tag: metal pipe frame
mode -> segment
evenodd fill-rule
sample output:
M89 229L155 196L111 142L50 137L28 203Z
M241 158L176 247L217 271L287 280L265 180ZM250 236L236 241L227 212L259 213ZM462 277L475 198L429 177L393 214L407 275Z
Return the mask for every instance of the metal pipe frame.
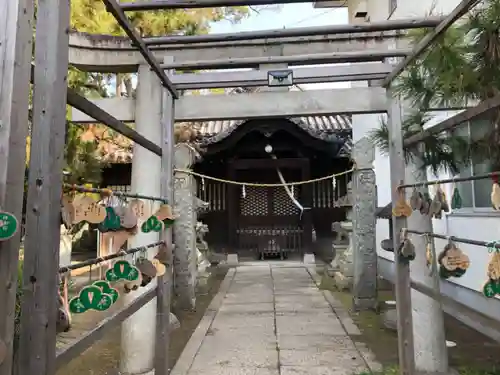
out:
M442 132L449 131L458 126L477 117L487 115L491 112L500 109L500 95L498 95L482 102L476 106L468 109L445 120L421 132L404 139L404 146L410 146L422 141L431 136Z
M169 79L164 71L160 67L157 61L153 55L148 49L144 41L133 28L129 20L118 4L115 0L103 0L104 3L108 12L112 14L131 40L132 44L136 46L146 61L159 78L165 88L169 90L175 99L178 99L178 94L173 84Z
M478 175L467 177L456 178L442 179L430 181L426 181L417 183L409 184L405 184L398 186L398 189L411 188L422 187L441 184L464 182L481 180L490 179L494 180L500 176L500 172L496 171L498 172L493 172L485 174Z
M206 69L222 69L245 68L256 68L263 64L275 64L306 65L342 63L378 61L391 57L406 57L412 50L404 49L399 50L379 51L367 51L305 55L283 56L277 56L254 58L242 58L221 60L191 61L187 61L176 63L161 64L161 69L191 70Z
M281 4L310 3L314 2L316 0L203 0L199 1L185 0L161 0L157 1L140 1L121 4L122 11L146 11L168 9L188 9L207 8L222 7L245 6L257 6Z
M194 44L198 43L240 41L246 41L258 39L285 38L298 38L310 36L321 36L329 34L345 34L356 33L377 32L435 27L443 21L444 17L431 17L425 18L399 20L393 20L355 25L340 25L309 27L282 29L277 29L245 32L210 34L198 36L166 36L143 38L144 44L149 46L155 45ZM113 0L103 0L106 1L115 1ZM133 4L128 2L126 5Z
M383 86L386 87L390 85L404 70L425 52L428 48L432 48L431 45L453 25L453 23L465 14L481 0L462 0L462 2L441 22L436 26L434 30L424 37L414 48L412 54L405 58L402 62L397 65L393 71L387 76L383 82Z
M412 234L422 235L445 240L477 246L485 247L491 250L495 249L500 250L500 242L495 241L491 241L487 242L488 241L475 240L463 238L452 236L447 236L430 232L425 232L414 230L404 228L403 230L407 233Z
M304 84L334 82L365 81L372 80L382 80L392 70L392 66L388 64L378 63L370 63L366 64L353 64L341 66L321 66L310 68L299 68L293 69L293 80L294 84ZM194 73L178 74L168 75L171 80L179 90L239 87L250 87L267 86L268 82L268 70L250 70L252 71Z

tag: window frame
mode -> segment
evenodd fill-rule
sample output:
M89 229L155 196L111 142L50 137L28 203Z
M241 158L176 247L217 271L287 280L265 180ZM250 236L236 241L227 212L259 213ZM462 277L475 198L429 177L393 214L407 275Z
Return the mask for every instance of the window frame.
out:
M472 196L471 199L472 203L472 207L463 207L459 209L456 209L449 213L450 216L492 216L496 217L500 216L500 211L495 210L493 207L476 207L476 187L475 185L476 181L470 181L471 185ZM471 139L471 121L467 121L465 125L466 125L468 139ZM472 163L466 168L469 168L470 174L472 176L475 174L474 169L474 164ZM460 176L460 172L459 174L456 177ZM451 175L450 178L454 178Z
M389 2L389 13L388 20L391 17L397 8L398 4L398 0L388 0Z

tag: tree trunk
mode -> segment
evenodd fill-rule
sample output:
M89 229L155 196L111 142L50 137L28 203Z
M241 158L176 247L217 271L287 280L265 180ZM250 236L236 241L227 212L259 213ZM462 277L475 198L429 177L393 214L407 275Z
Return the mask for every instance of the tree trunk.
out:
M444 373L448 372L448 357L445 337L443 312L441 303L417 291L411 290L411 297L413 316L413 324L416 370L425 372ZM414 235L410 238L416 249L416 259L412 261L410 270L412 280L425 285L439 292L439 277L436 272L434 276L430 276L430 272L426 264L426 239L422 236ZM432 218L427 215L422 215L417 210L407 220L409 229L425 232L432 232ZM417 165L409 164L406 169L406 183L410 184L427 180L426 172Z

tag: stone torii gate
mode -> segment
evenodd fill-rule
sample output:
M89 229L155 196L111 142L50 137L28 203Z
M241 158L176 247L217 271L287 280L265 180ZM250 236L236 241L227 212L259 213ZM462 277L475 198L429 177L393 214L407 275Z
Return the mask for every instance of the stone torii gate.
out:
M168 357L171 271L144 293L131 294L129 304L99 327L56 356L55 341L57 276L59 261L59 224L66 103L134 141L133 189L145 193L161 195L173 202L173 121L194 121L220 119L247 119L268 117L343 114L387 113L391 132L391 183L396 188L404 179L404 160L402 150L400 104L390 93L390 83L458 18L477 1L465 0L445 19L393 21L361 26L339 26L241 33L230 36L240 54L246 49L260 54L265 46L268 57L234 59L226 58L233 47L212 48L213 60L198 59L198 47L181 46L201 43L213 47L227 39L228 35L181 37L141 38L132 28L125 12L156 9L197 8L256 4L253 0L158 1L120 4L113 0L103 0L133 43L119 39L104 42L117 44L114 50L95 50L89 42L79 50L68 37L69 3L61 0L48 0L38 3L36 31L35 66L31 66L32 21L34 8L32 0L4 1L0 6L0 24L6 25L0 32L0 81L2 85L0 106L0 207L21 218L26 138L28 131L29 82L31 70L34 85L30 169L26 223L22 311L18 370L20 375L54 375L57 368L81 353L115 325L129 318L124 326L122 374L139 374L154 370L155 375L169 374ZM325 68L296 74L300 82L340 81L374 81L372 87L300 92L265 92L222 97L215 95L179 98L176 88L233 87L236 75L217 73L174 75L164 70L259 66L263 64L320 64L351 61L352 66ZM373 230L375 203L373 191L372 150L361 136L353 154L357 167L354 178L356 244L355 304L371 307L376 296L376 256ZM68 62L80 68L96 71L116 66L116 71L133 71L140 64L138 97L134 104L131 100L90 101L66 87ZM0 338L8 350L0 365L0 375L12 375L12 362L15 290L19 249L19 235L0 243L0 301ZM409 264L398 261L396 281L401 373L414 374L414 364L409 271ZM388 50L387 46L397 34L382 39L383 50L369 50L363 42L341 41L337 36L384 31L438 26L413 49ZM237 86L256 86L264 84L267 73L263 70L239 75ZM336 40L321 52L334 53L313 55L308 43L296 43L289 40L317 38L311 45L320 46L326 39L323 34ZM174 60L161 64L148 45L175 45L165 55ZM406 57L394 68L385 64L369 66L359 63L385 60L390 57ZM406 225L404 217L394 220L394 234ZM168 249L171 244L171 230L160 234ZM139 245L153 239L142 235L133 240ZM130 129L123 121L136 121L137 130ZM258 41L262 44L238 45L237 41ZM73 120L85 122L86 117L76 112ZM138 346L145 349L139 356L132 353ZM291 3L297 0L275 0L271 3ZM400 239L395 235L394 248L399 248ZM330 51L336 46L344 46L342 51ZM142 65L139 53L149 65ZM171 255L166 264L172 269ZM258 5L272 2L263 0Z

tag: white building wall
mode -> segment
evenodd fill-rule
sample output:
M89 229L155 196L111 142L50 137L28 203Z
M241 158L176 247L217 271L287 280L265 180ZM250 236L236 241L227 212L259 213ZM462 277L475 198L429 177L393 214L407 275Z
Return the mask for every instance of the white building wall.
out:
M434 232L448 236L454 236L486 241L500 240L500 235L497 234L500 227L500 214L491 210L487 212L475 212L471 209L465 209L446 215L440 220L433 220ZM460 0L397 0L397 8L389 15L390 0L366 0L368 13L368 21L373 22L394 19L425 17L433 8L433 15L448 14L458 4ZM473 290L480 291L486 279L486 266L489 259L488 251L484 248L465 244L458 244L467 253L471 261L471 266L465 275L459 279L453 278L447 281ZM384 206L391 201L390 170L388 157L377 151L374 165L376 173L378 197L378 207ZM361 138L363 134L372 128L380 125L379 115L358 115L353 117L353 136L354 140ZM382 257L393 261L393 254L383 251L380 247L380 241L389 237L389 228L387 220L378 220L376 228L378 253ZM456 113L451 111L436 113L434 118L426 126L431 126ZM354 19L354 8L349 0L349 22L354 23L359 23L360 19ZM442 186L450 200L453 188L450 183ZM447 241L437 239L435 243L438 253L444 246ZM452 177L444 174L436 177L432 173L428 173L428 180ZM431 196L434 192L434 188L430 187ZM354 0L357 4L359 0Z

